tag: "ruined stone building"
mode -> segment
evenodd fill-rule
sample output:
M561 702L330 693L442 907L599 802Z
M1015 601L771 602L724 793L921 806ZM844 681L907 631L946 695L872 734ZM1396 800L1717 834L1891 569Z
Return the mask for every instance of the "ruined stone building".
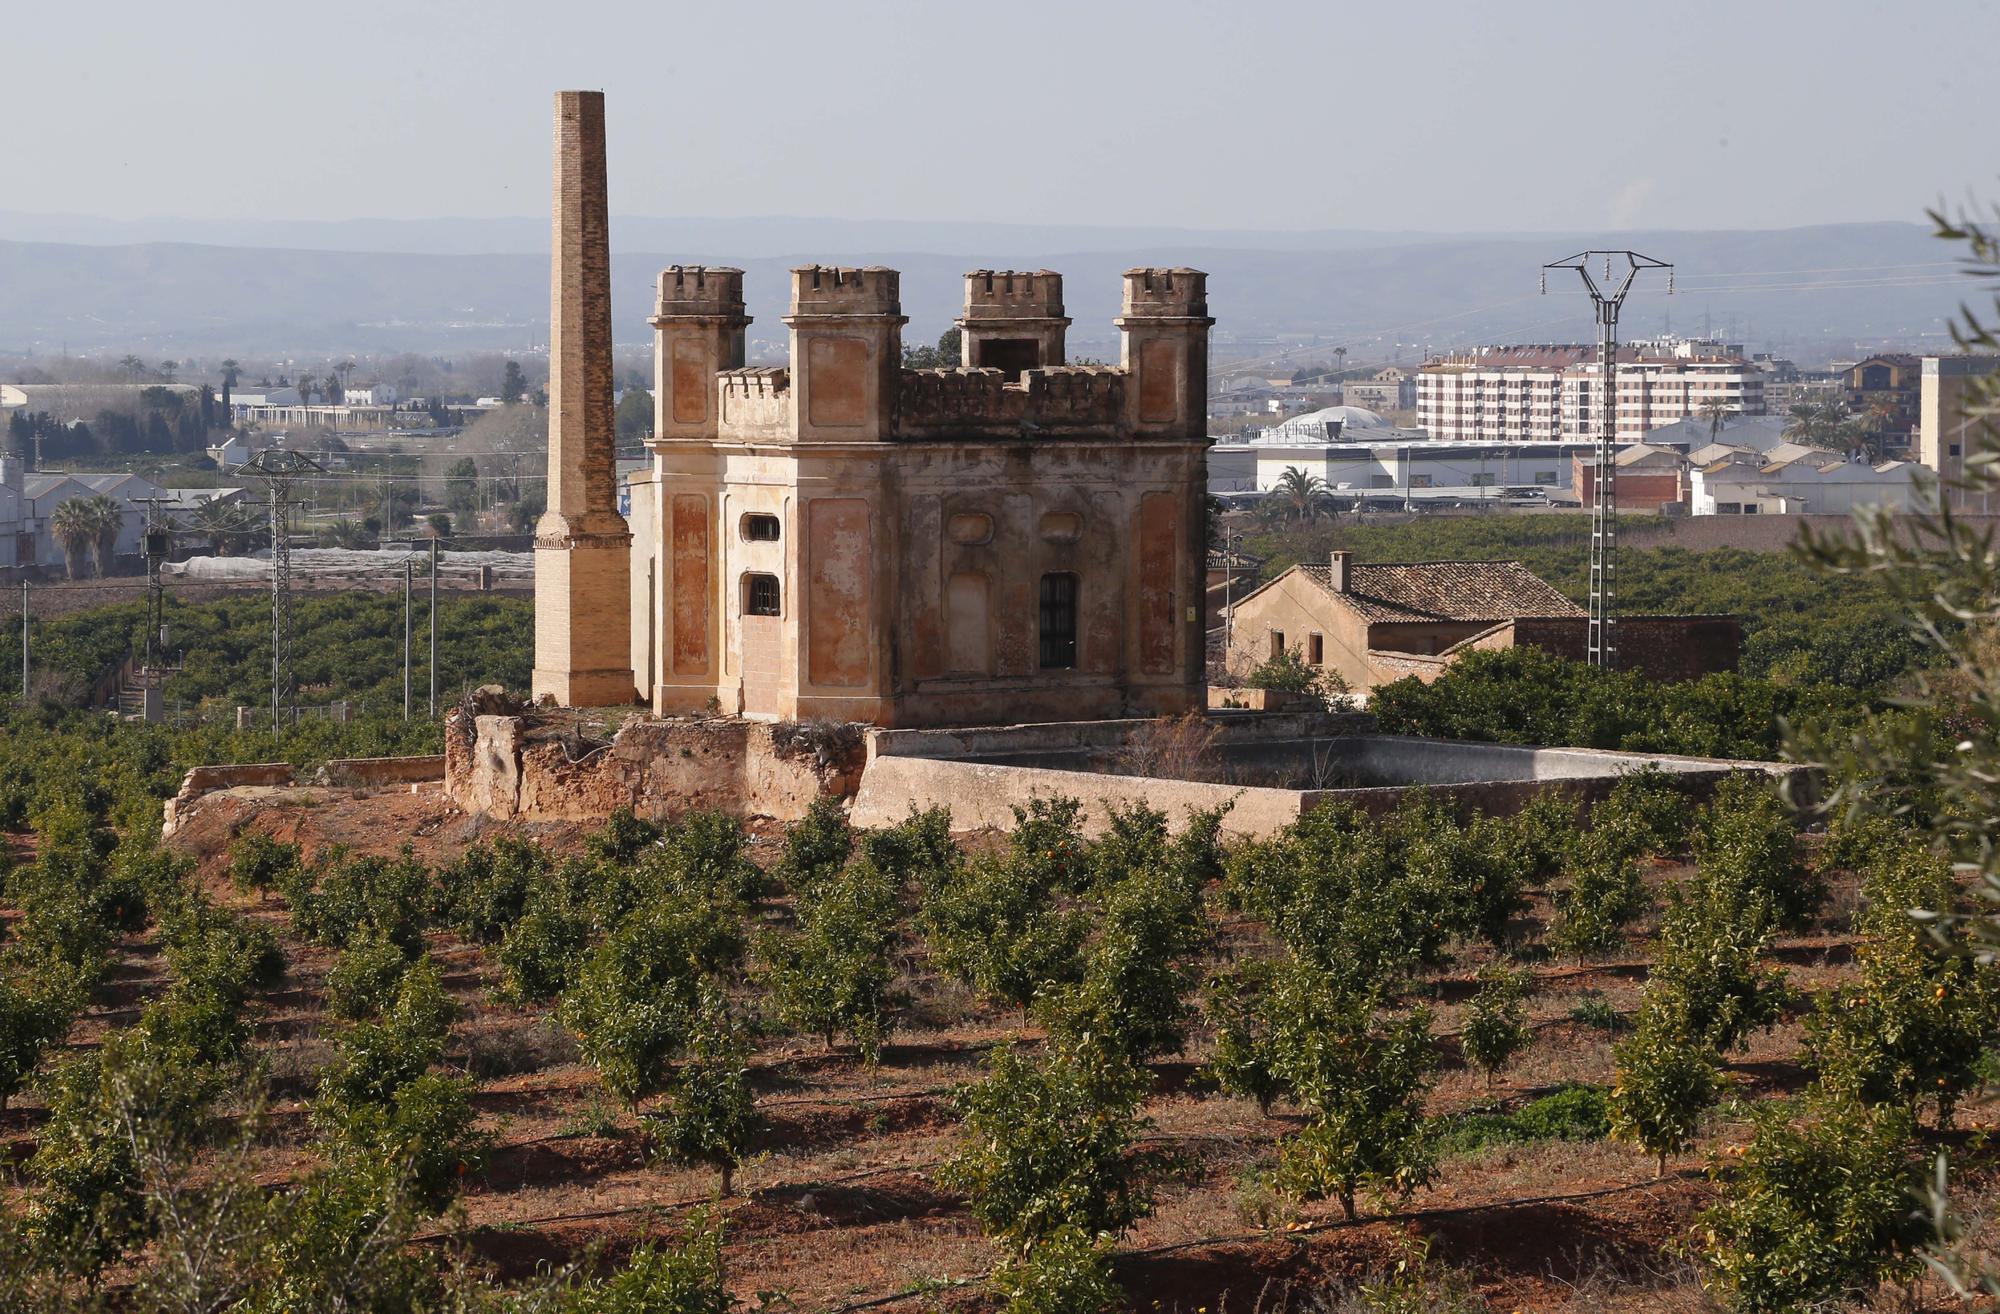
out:
M630 485L630 521L619 513L615 472L603 94L565 91L556 95L548 511L537 526L535 699L584 706L648 700L659 713L704 710L778 719L822 718L913 726L1160 715L1203 706L1207 310L1205 274L1191 269L1135 269L1125 275L1120 366L1068 366L1061 275L981 271L966 276L961 367L905 370L897 271L809 266L792 272L788 366L745 369L745 308L740 270L674 266L660 275L655 316L657 417L652 470Z
M792 271L789 367L744 369L742 273L733 269L670 267L657 284L655 469L632 487L632 660L659 711L703 708L785 718L825 717L905 726L1163 714L1203 705L1203 566L1208 318L1204 274L1188 269L1136 269L1125 275L1122 366L1068 366L1060 274L979 271L966 275L960 368L903 369L898 272L811 266Z

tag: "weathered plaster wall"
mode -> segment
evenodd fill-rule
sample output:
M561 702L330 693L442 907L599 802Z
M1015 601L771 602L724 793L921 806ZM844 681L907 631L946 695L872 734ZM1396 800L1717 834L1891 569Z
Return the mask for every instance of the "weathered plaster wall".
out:
M446 791L464 810L500 819L599 821L621 806L648 817L670 816L696 810L718 810L733 816L796 820L821 795L849 796L855 791L861 755L858 733L844 750L823 737L818 750L792 726L724 718L696 720L635 718L626 722L609 744L578 744L533 716L482 715L474 718L469 736L461 712L448 730Z

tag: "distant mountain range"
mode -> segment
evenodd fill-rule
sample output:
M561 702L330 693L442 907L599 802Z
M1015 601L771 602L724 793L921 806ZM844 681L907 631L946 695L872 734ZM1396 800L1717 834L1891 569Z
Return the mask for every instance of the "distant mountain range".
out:
M1887 343L1944 346L1943 322L1968 288L1953 266L1958 252L1915 224L1850 224L1772 231L1514 235L1447 233L1188 231L892 221L626 218L614 221L614 318L620 342L644 343L654 276L667 263L726 263L744 267L756 339L768 350L781 339L788 268L799 263L879 263L901 268L909 340L933 338L958 310L961 273L972 267L1054 268L1063 271L1077 351L1102 356L1114 351L1120 271L1132 265L1186 264L1209 270L1218 359L1264 360L1300 340L1349 346L1349 362L1417 358L1420 350L1483 342L1588 340L1592 319L1572 274L1551 274L1548 297L1537 296L1540 264L1590 246L1632 247L1676 263L1676 297L1653 275L1636 290L1625 314L1625 335L1703 331L1812 360ZM115 350L147 355L533 350L547 339L547 222L542 219L303 222L114 221L0 212L0 353Z

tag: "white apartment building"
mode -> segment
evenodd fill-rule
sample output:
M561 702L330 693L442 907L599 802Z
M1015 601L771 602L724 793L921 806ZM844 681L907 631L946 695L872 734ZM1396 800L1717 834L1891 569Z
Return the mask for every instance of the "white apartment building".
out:
M1546 442L1595 438L1595 406L1603 397L1594 346L1552 344L1484 348L1432 360L1417 374L1417 424L1437 440ZM1659 339L1621 346L1616 372L1617 433L1620 441L1637 442L1653 430L1703 412L1711 404L1742 414L1763 415L1765 375L1736 349L1712 341Z

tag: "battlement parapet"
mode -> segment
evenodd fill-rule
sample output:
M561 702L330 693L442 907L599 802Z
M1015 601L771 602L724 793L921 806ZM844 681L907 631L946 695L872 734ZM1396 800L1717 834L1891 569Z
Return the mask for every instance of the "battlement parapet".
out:
M719 389L724 395L748 399L781 397L790 390L790 369L783 366L758 366L721 371L716 374Z
M964 320L969 320L1059 319L1064 317L1062 274L1045 269L1035 272L976 270L965 275Z
M793 268L790 314L796 316L900 316L900 274L896 270L875 266L858 268L812 265Z
M660 318L709 317L744 318L743 270L732 267L721 267L672 265L661 271L657 281L656 316Z
M1061 367L1029 370L1020 375L997 369L902 370L897 435L903 438L1033 437L1039 434L1084 431L1103 437L1118 437L1125 409L1126 372L1114 367Z
M790 370L785 367L748 367L719 372L716 376L718 430L720 434L739 440L763 441L788 439L791 428Z
M1145 267L1126 270L1122 316L1136 318L1207 318L1206 273L1190 268L1167 268Z

